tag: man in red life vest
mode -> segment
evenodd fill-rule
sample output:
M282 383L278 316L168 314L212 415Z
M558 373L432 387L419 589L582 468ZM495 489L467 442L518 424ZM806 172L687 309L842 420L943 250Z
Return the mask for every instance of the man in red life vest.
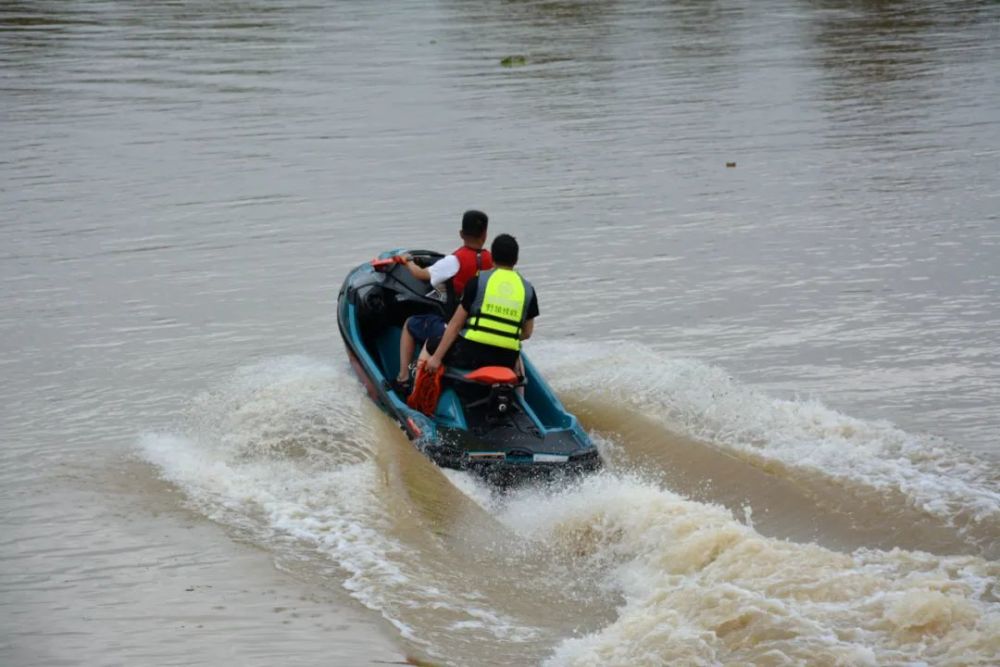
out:
M454 304L461 298L466 284L481 271L494 268L490 251L484 249L487 236L488 216L481 211L469 210L464 213L460 235L464 245L427 268L418 266L407 256L406 267L416 279L428 281L434 289L445 290L454 295L456 299L449 299L448 318L452 315ZM409 367L418 343L443 336L448 320L437 314L425 314L410 317L405 322L400 341L400 369L392 386L401 393L408 393Z

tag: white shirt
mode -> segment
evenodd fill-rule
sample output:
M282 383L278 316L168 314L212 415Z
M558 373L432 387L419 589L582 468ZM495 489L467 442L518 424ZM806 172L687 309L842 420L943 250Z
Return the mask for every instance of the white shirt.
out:
M430 276L430 285L436 289L442 289L445 282L453 277L458 273L460 266L458 258L452 254L448 254L440 259L428 268Z

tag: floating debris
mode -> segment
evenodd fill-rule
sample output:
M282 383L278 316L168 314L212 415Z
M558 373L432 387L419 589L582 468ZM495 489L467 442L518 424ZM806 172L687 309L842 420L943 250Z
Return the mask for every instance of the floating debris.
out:
M501 59L500 64L505 67L511 67L522 66L526 65L527 61L525 56L521 55L511 55L513 56L508 56Z
M728 168L735 168L736 166L736 162L734 161L729 161L728 163L727 161L725 166Z

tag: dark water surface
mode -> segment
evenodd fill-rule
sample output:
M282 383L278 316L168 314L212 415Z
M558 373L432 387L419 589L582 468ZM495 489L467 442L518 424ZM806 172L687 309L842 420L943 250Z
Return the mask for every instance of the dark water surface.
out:
M0 5L0 658L2 664L359 664L412 654L448 664L777 664L804 659L823 664L994 664L1000 654L997 590L1000 532L1000 7L995 2L802 0L404 2L7 0ZM472 480L427 466L364 400L337 340L332 303L347 269L389 247L454 247L460 212L472 206L491 214L491 233L512 232L522 241L521 267L539 290L542 315L529 351L606 449L612 471L577 488L498 499ZM508 55L524 55L524 66L501 66Z

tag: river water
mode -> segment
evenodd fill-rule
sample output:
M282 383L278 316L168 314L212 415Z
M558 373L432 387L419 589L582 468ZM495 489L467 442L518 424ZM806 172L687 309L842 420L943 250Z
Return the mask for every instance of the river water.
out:
M385 664L411 657L443 665L868 664L988 665L1000 662L1000 84L1000 5L969 0L412 1L408 2L7 0L0 5L0 659L3 665ZM522 242L521 269L539 290L541 314L528 352L600 444L608 471L575 485L498 496L463 474L437 470L364 398L335 329L334 298L347 270L388 247L456 247L460 212L474 206L491 214L491 233L511 232Z

